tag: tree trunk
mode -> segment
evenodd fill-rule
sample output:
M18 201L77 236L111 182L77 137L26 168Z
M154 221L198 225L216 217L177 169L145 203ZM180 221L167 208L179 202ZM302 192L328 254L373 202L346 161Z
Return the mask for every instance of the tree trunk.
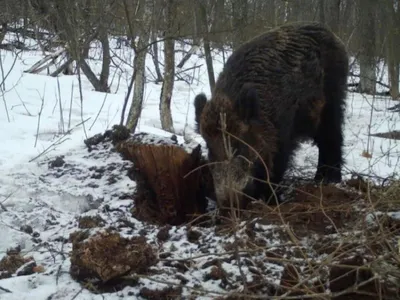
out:
M400 62L398 53L397 49L399 44L399 38L397 33L398 23L398 16L399 12L394 10L393 5L388 3L387 10L382 10L381 13L383 13L382 18L386 19L385 26L384 30L389 33L387 34L386 49L386 59L388 71L389 82L390 90L390 94L393 99L399 99L399 62Z
M360 76L359 93L375 94L376 88L376 61L375 57L376 53L376 29L375 25L376 15L376 0L358 0L359 16L360 20L359 24L360 44L360 54L359 58L360 70Z
M63 65L65 67L63 68L60 67L60 69L63 73L65 75L74 75L74 69L72 65L72 64L74 61L74 60L71 56L68 50L65 56L67 60ZM56 72L52 72L54 73L50 76L56 76L59 74L56 70ZM53 75L54 74L56 75Z
M325 6L324 8L326 12L325 15L325 20L326 24L335 34L339 34L340 14L340 10L341 0L327 0L329 1L325 1Z
M105 91L109 92L110 90L108 85L108 81L110 72L110 65L111 61L110 48L108 36L108 34L105 28L102 28L99 34L99 39L102 45L102 58L103 56L102 63L102 69L100 75L100 84L102 88L103 91Z
M355 5L354 1L346 1L342 2L343 7L344 6L342 11L341 14L342 17L340 21L340 29L339 36L346 41L347 41L351 33L352 29L350 29L352 23L354 11L354 5Z
M319 19L320 23L324 24L326 23L325 14L325 0L319 0Z
M175 67L175 58L174 60L175 52L175 40L166 40L164 43L164 53L165 59L164 74L164 78L163 85L161 91L160 104L159 108L160 110L160 114L161 126L163 130L168 131L174 133L174 127L172 119L171 106L172 92L174 87Z
M160 70L158 52L158 47L157 36L155 30L154 30L151 35L152 37L152 47L153 53L152 58L155 68L157 79L156 77L156 82L158 83L163 81L163 77Z
M212 58L211 49L208 32L207 11L204 3L199 4L199 10L201 25L202 25L203 41L205 56L208 74L210 89L212 92L215 86L215 78L213 66L213 62Z
M233 36L232 40L233 46L233 50L234 50L246 41L248 37L246 37L246 33L244 29L245 28L247 24L248 6L247 1L241 0L232 0L232 18Z
M135 55L134 62L135 75L132 102L128 116L126 126L133 133L136 129L138 122L142 109L143 97L144 93L145 75L145 67L148 44L149 39L150 35L150 30L143 30L140 34L137 47L138 51Z
M82 56L84 59L88 59L89 58L90 44L89 42L89 44L84 47L83 46L82 52Z
M100 82L100 81L96 76L94 72L92 71L90 67L82 57L79 63L80 70L81 69L84 73L85 75L91 83L95 89L95 91L102 92L107 92L107 90L104 90L104 88Z
M279 26L278 25L278 8L277 10L276 0L272 0L270 1L271 17L271 23L273 27Z
M160 112L160 117L162 129L169 132L173 133L174 132L172 116L171 111L171 101L174 83L175 69L175 41L172 37L173 23L174 14L173 11L173 0L166 0L165 15L166 13L166 24L167 28L166 33L167 36L164 42L164 58L165 62L164 71L164 78L160 100L159 108Z
M400 95L399 90L399 62L395 58L393 53L390 53L388 59L388 71L390 90L390 94L393 99L398 100ZM390 50L388 51L392 51L394 50Z
M1 26L2 26L0 32L0 45L4 39L5 36L7 32L7 23L2 23Z
M297 22L301 20L301 11L300 13L301 8L301 4L299 0L295 0L297 1L290 2L286 2L288 6L288 16L287 14L288 21L289 23L293 22Z
M182 59L177 66L177 68L183 68L184 65L190 58L199 48L200 47L196 44L195 43L185 55Z
M206 39L204 39L204 47L206 63L207 67L210 90L213 91L215 86L215 78L213 66L213 62L212 57L210 44L208 40Z
M210 28L209 33L211 36L211 38L218 46L222 48L227 39L224 38L225 34L224 31L226 28L226 15L224 9L225 11L225 1L223 0L215 0L215 6L213 19Z

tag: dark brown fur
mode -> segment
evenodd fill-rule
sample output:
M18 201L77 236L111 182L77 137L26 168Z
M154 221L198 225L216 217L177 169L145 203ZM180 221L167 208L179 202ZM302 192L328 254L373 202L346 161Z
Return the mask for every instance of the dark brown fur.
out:
M272 183L280 183L291 157L299 142L305 139L313 139L319 149L319 159L315 180L329 182L337 182L341 180L342 152L343 137L342 132L345 93L348 70L348 58L343 44L335 35L321 25L313 23L281 26L249 41L237 49L228 59L218 79L209 102L203 93L196 96L195 103L197 128L208 145L210 162L216 162L212 168L217 199L220 204L229 198L231 188L257 198L269 196L271 191L266 185L252 179L252 177L263 180L270 177ZM225 115L226 131L238 138L231 137L231 143L234 154L228 155L223 143L221 115ZM268 168L267 175L263 164L257 155L239 140L244 141L257 151Z

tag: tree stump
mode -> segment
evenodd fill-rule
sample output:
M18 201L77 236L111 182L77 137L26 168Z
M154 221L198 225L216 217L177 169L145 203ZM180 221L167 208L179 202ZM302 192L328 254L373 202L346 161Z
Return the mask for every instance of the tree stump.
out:
M159 224L163 224L178 225L188 221L192 220L198 216L205 213L207 205L207 196L212 189L210 186L211 181L211 175L201 156L201 149L199 144L191 153L186 152L183 148L175 145L155 144L143 144L128 140L117 145L117 150L127 159L134 163L134 179L137 185L134 198L135 204L135 208L134 215L139 219L148 221Z

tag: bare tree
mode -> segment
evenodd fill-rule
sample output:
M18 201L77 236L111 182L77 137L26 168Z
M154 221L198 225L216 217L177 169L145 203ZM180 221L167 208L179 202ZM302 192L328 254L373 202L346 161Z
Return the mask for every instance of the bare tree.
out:
M385 1L382 4L384 9L380 9L381 15L381 19L384 20L383 24L387 37L385 45L386 45L386 59L388 70L389 82L390 90L390 94L393 99L398 99L400 95L399 92L399 70L400 56L398 51L400 44L400 37L398 33L400 26L400 13L398 9L395 9L394 2L392 1Z
M152 58L154 65L156 73L156 83L163 82L163 77L160 69L159 56L159 50L156 32L153 30L151 34L152 52Z
M206 62L210 87L211 91L214 89L215 83L215 78L211 51L211 47L209 38L208 17L206 5L203 1L201 4L199 0L198 5L199 15L201 27L202 36Z
M109 38L107 30L103 25L100 25L98 37L102 45L102 69L100 74L100 78L99 82L101 87L101 90L109 92L110 90L108 85L108 81L110 72L110 68L111 58L110 51Z
M174 34L174 21L175 15L174 4L174 0L165 0L166 37L164 43L164 59L165 63L164 70L164 78L160 100L159 108L161 121L162 129L170 132L174 132L172 116L171 109L171 102L174 83L175 71L175 41L172 35Z
M158 37L158 32L157 30L160 26L160 19L162 16L163 10L164 10L162 6L156 1L158 0L153 0L153 14L152 12L153 18L152 17L153 21L152 27L153 29L151 33L152 53L152 58L154 65L156 73L156 83L163 82L163 77L160 69L159 56Z
M57 34L61 43L67 46L68 56L67 63L62 65L62 69L57 70L53 74L57 75L70 66L73 61L76 61L78 66L84 73L95 89L96 91L109 92L108 83L110 56L107 28L113 19L109 16L115 2L106 0L93 1L87 0L79 3L74 0L65 0L61 1L53 0L29 0L33 10L40 18L41 22L39 24L52 31ZM99 39L103 46L103 62L100 80L95 74L85 60L85 56L83 50L87 48L94 39Z
M1 44L7 32L7 22L3 21L1 25L0 34L0 44Z
M375 24L376 20L376 16L377 0L358 0L359 27L358 31L360 47L360 54L359 58L360 70L360 75L359 92L371 94L375 94L376 80L376 28Z
M231 20L233 32L232 41L233 49L235 49L248 39L246 38L245 30L248 20L248 1L244 0L232 0L231 5L232 13Z
M149 47L149 42L151 30L151 14L146 4L146 0L140 0L135 3L133 3L127 0L123 0L123 4L129 29L129 38L132 42L132 47L135 53L134 62L134 85L131 105L126 123L127 128L132 132L135 131L141 114L143 103L145 76L145 69L147 52ZM137 44L135 44L135 34L137 34L138 38Z
M324 5L323 9L325 12L324 17L325 15L325 23L334 33L339 34L340 22L340 13L341 1L343 0L331 0L325 1L321 0L323 1L325 6Z

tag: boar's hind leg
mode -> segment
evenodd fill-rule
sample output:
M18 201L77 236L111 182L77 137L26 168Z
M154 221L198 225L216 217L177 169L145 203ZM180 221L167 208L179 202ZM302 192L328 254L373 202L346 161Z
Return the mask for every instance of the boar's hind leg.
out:
M315 138L315 142L319 150L319 154L317 170L315 177L315 180L319 182L330 183L328 182L336 183L341 181L341 170L343 162L342 152L343 140L343 136L344 104L345 94L346 70L335 69L335 72L330 76L326 76L324 84L325 84L324 91L326 102L321 114L319 127Z

